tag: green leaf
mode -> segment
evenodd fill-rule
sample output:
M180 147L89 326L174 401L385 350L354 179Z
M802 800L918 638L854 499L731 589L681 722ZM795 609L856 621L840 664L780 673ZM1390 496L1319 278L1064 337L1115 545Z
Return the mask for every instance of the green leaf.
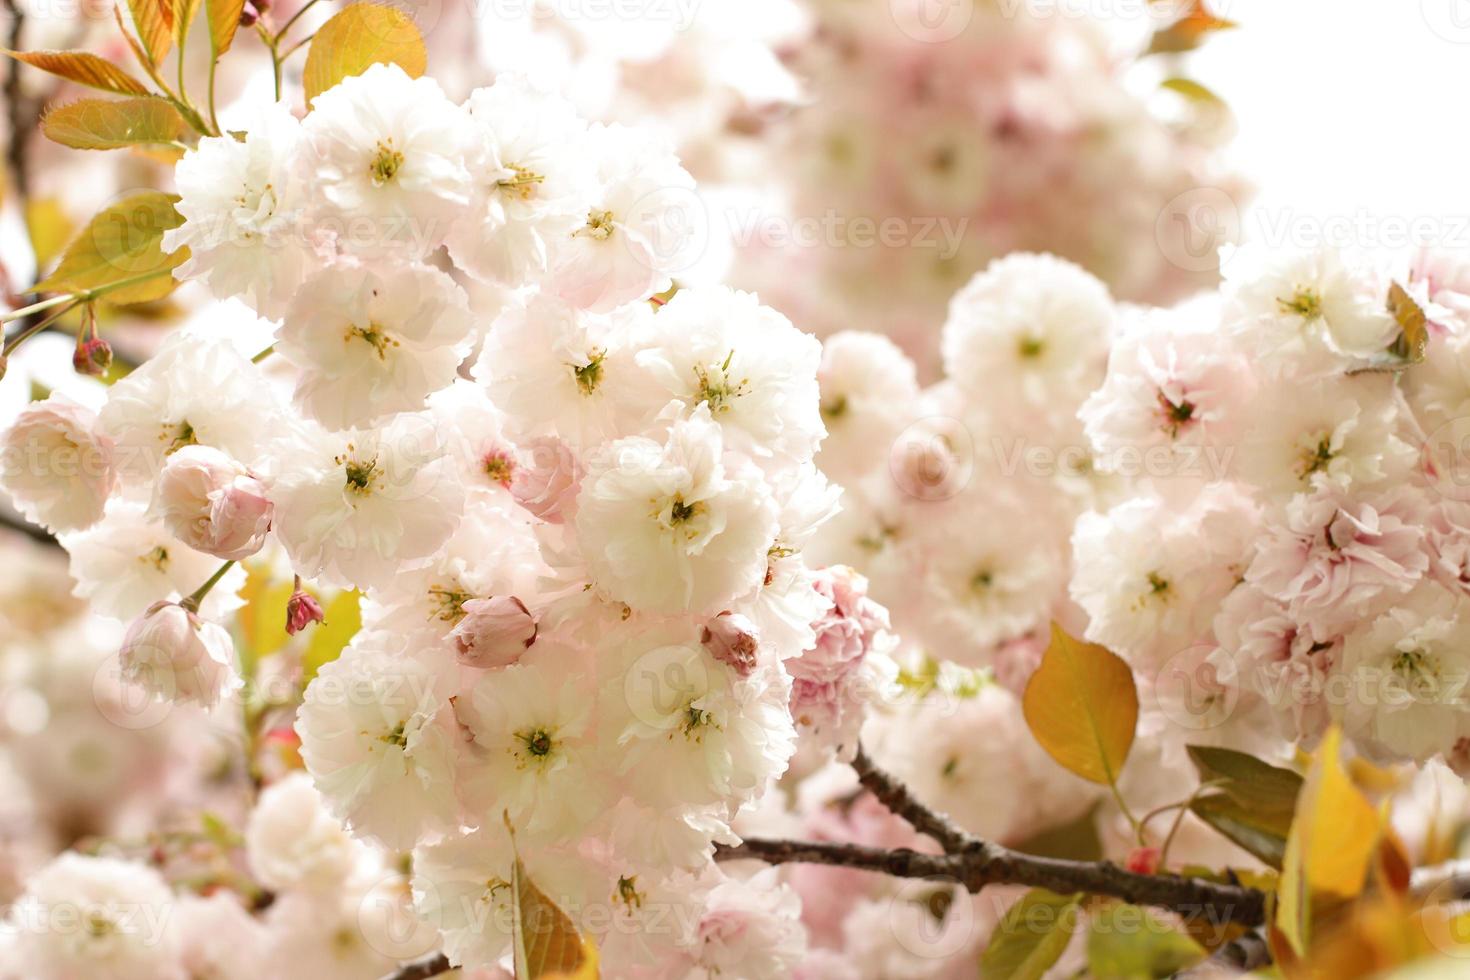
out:
M1304 781L1302 777L1293 771L1273 766L1249 754L1220 747L1189 745L1187 751L1199 774L1201 781L1215 783L1218 790L1249 805L1291 812Z
M542 892L527 873L515 845L514 832L506 816L506 824L511 833L514 861L512 872L512 931L515 980L549 980L553 978L597 978L597 948L582 936L566 913L551 899Z
M345 78L361 74L375 63L396 63L411 77L421 77L427 65L427 53L423 39L417 28L407 16L393 7L371 3L357 3L339 11L319 29L309 47L303 78L307 103Z
M104 59L86 52L49 50L21 51L3 50L8 56L39 69L80 84L124 95L148 95L148 89L126 72Z
M212 54L216 60L230 48L238 28L245 0L205 0L206 14L208 21Z
M1089 976L1098 980L1152 980L1171 976L1200 962L1207 952L1190 937L1174 928L1153 912L1137 906L1112 901L1090 911L1089 918L1087 948Z
M174 206L178 196L150 190L126 198L98 213L66 249L56 270L34 288L38 292L99 290L119 282L131 284L106 290L102 298L119 305L156 300L168 294L177 284L170 273L189 256L184 247L166 256L159 245L163 233L183 223Z
M1195 799L1189 807L1193 813L1217 831L1270 866L1280 869L1298 797L1303 781L1297 773L1272 766L1247 754L1227 749L1203 746L1188 746L1188 751L1202 782L1213 783L1213 788Z
M1071 860L1094 861L1102 859L1103 849L1096 825L1096 815L1101 803L1094 803L1086 812L1068 823L1042 831L1016 845L1015 849L1031 855Z
M142 50L151 64L156 67L166 56L172 44L174 10L170 0L128 0L128 7Z
M150 96L120 100L84 99L52 108L42 119L41 128L49 139L70 147L82 149L114 149L137 145L167 143L178 140L185 130L185 121L173 106L164 99Z
M323 609L324 620L312 627L309 640L303 656L303 683L309 683L322 667L336 659L361 626L360 595L355 591L344 591L336 595ZM283 604L278 614L284 622L285 608Z
M1288 813L1285 828L1276 814L1262 814L1224 794L1211 793L1197 797L1190 805L1190 811L1219 833L1272 868L1280 869L1283 861L1290 818Z
M1039 980L1061 956L1071 939L1077 924L1077 911L1082 895L1061 896L1042 889L1035 889L1026 893L1010 907L994 932L980 960L980 980Z
M1139 707L1135 683L1129 666L1106 648L1074 639L1053 623L1051 643L1025 689L1022 704L1026 722L1039 743L1058 763L1085 779L1104 785L1114 785L1134 740Z
M201 819L204 835L222 849L228 849L240 846L244 841L221 817L211 811L204 811L201 815Z

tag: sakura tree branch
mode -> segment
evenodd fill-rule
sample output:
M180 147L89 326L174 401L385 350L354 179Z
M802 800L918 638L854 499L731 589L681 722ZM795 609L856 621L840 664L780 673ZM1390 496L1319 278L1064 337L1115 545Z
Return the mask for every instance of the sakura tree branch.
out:
M1028 855L988 841L975 840L958 853L927 855L902 848L887 850L858 845L748 838L739 846L720 846L716 852L716 860L758 859L770 864L815 863L853 868L908 878L941 878L951 880L976 893L990 884L1014 884L1046 889L1060 894L1083 893L1110 896L1135 904L1163 908L1187 918L1203 918L1214 923L1233 922L1252 928L1265 920L1265 894L1253 888L1170 874L1143 875L1124 870L1109 862L1085 862Z
M381 980L429 980L449 971L451 967L446 956L442 953L401 966L398 970L384 976Z

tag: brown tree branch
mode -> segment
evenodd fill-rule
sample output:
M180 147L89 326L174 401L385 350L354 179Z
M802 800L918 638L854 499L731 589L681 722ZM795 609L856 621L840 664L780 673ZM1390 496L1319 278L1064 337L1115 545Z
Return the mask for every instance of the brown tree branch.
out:
M973 893L990 884L1017 884L1067 894L1079 892L1119 898L1129 903L1167 909L1187 919L1202 919L1213 924L1232 922L1251 927L1264 923L1265 895L1256 889L1170 874L1143 875L1127 871L1107 862L1087 862L1041 857L1018 852L990 842L977 841L958 853L928 855L901 848L889 850L853 845L750 838L737 846L719 846L716 851L716 860L758 859L770 863L816 863L854 868L908 878L942 878L957 882Z
M451 967L445 955L441 953L428 958L416 961L402 966L397 970L384 976L381 980L429 980L449 971Z
M905 784L876 766L860 744L851 765L858 776L859 782L893 813L901 817L918 831L932 838L951 854L973 844L973 838L952 823L948 816L932 809L915 799Z

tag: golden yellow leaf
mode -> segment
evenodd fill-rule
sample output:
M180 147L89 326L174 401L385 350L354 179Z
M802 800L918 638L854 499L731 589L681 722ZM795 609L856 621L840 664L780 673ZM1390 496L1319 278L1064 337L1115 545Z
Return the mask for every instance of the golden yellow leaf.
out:
M245 0L205 0L211 47L213 57L217 59L230 48L239 25Z
M124 95L149 95L146 87L126 72L101 57L83 51L58 51L54 50L20 51L4 50L5 54L34 67L84 85Z
M1133 743L1139 708L1137 692L1131 670L1125 662L1102 646L1076 640L1054 624L1051 642L1040 665L1027 684L1022 701L1025 720L1038 742L1061 765L1093 783L1114 784Z
M304 71L303 81L308 105L319 94L346 78L360 74L376 63L395 63L413 78L422 75L427 65L427 54L423 38L411 19L393 7L372 3L357 3L341 10L321 27L310 44Z
M1422 308L1398 282L1392 282L1390 286L1387 302L1387 308L1400 328L1401 333L1390 348L1390 353L1410 363L1421 363L1425 358L1428 340L1427 316Z
M1350 778L1340 756L1341 733L1334 725L1324 736L1300 792L1286 847L1275 923L1297 954L1305 954L1311 943L1314 909L1353 898L1361 892L1370 861L1379 842L1380 815Z

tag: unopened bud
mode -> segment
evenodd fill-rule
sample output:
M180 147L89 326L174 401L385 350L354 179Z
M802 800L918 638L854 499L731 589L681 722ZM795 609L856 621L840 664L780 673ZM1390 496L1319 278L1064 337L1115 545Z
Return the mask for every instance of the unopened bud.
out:
M99 336L79 342L74 350L73 367L80 374L96 377L104 376L112 365L113 354L110 345Z
M294 635L313 623L324 622L323 610L319 602L307 592L297 589L288 600L287 607L286 630L288 634Z
M537 622L523 602L515 596L494 596L489 598L471 600L464 603L465 616L452 632L457 645L459 662L467 666L481 668L503 667L518 662L524 651L535 642L538 630Z

